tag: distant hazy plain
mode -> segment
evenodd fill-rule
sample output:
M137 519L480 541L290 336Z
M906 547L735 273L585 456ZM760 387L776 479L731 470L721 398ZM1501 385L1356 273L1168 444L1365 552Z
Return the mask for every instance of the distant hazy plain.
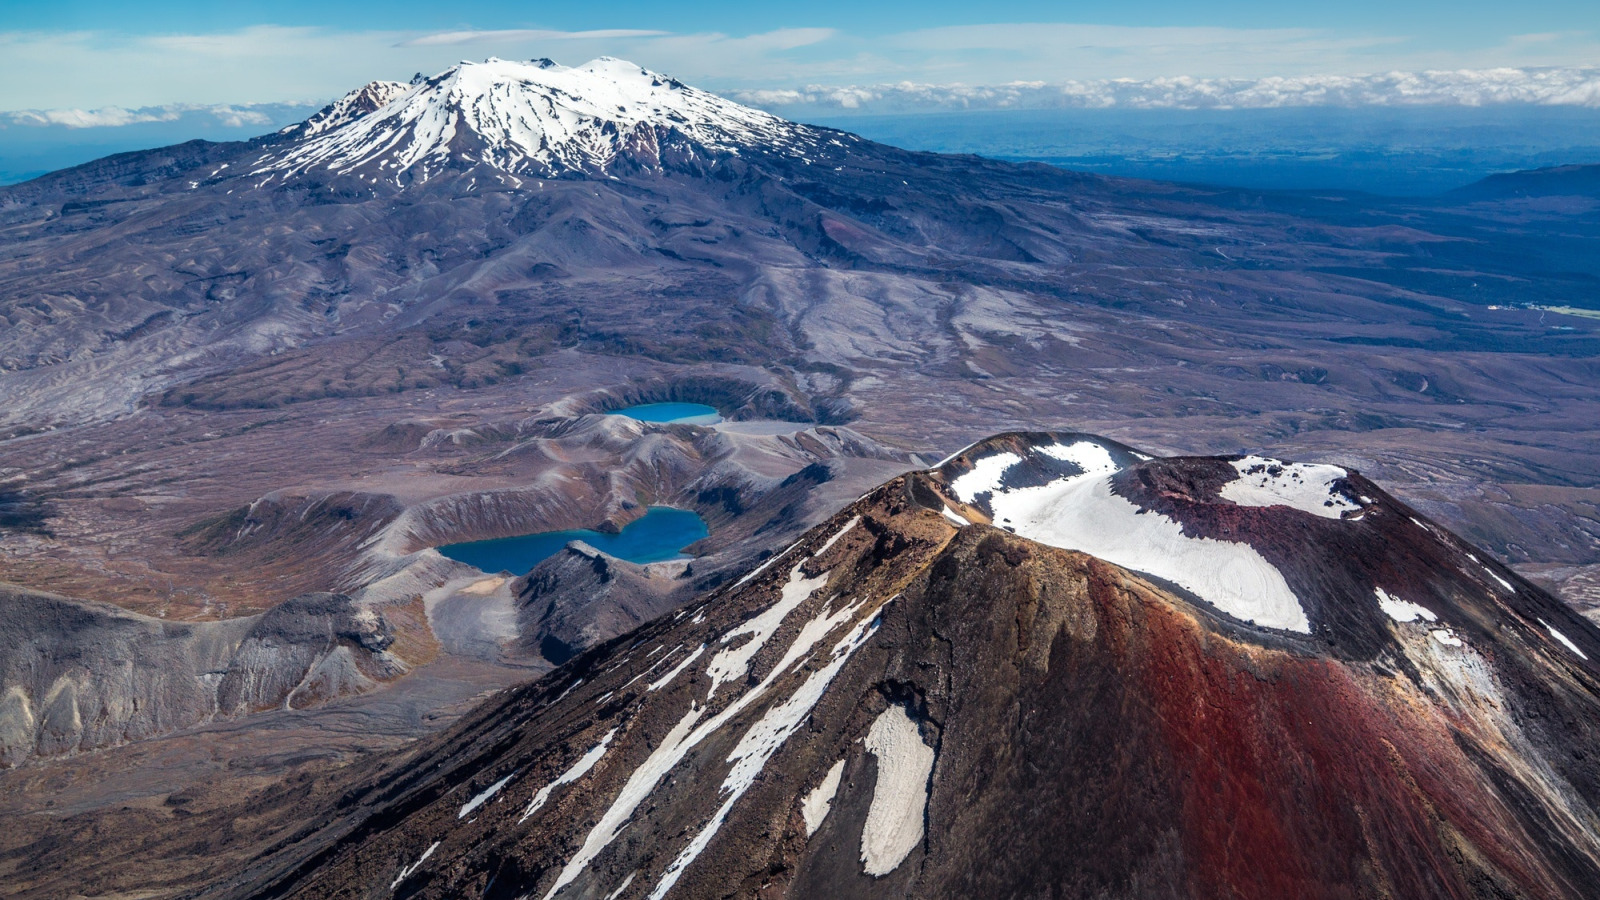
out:
M788 118L849 130L875 140L907 148L1041 162L1105 174L1267 189L1342 189L1405 197L1441 193L1498 172L1576 163L1600 163L1600 112L1582 107L1507 105L1496 107L1428 107L1205 110L1056 109L884 114L819 113L815 108L771 110ZM13 183L114 153L173 144L192 139L241 140L288 125L314 112L313 106L282 105L251 107L270 125L224 124L213 113L187 112L172 120L114 127L74 128L0 123L0 184Z
M1441 193L1497 172L1579 163L1600 163L1600 111L1575 107L1508 106L1473 108L1318 108L1227 110L994 110L921 114L809 116L805 119L906 148L1047 162L1069 168L1130 177L1280 189L1342 189L1401 196Z

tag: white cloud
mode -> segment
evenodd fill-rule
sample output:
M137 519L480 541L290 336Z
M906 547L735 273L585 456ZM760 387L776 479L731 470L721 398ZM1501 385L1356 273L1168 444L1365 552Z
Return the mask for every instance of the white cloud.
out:
M115 127L144 123L176 121L179 117L177 113L169 110L148 111L110 107L95 110L67 109L18 111L4 114L5 118L14 124L47 126L57 125L69 128Z
M797 102L863 109L885 102L984 105L1027 103L1185 105L1304 103L1325 95L1332 102L1392 102L1408 93L1447 102L1509 102L1519 95L1568 98L1523 101L1592 103L1596 88L1587 80L1545 85L1537 72L1592 64L1600 55L1595 35L1563 32L1510 36L1496 46L1440 51L1413 37L1296 29L1143 27L1034 23L917 29L870 39L834 28L788 28L753 34L669 33L629 29L562 31L527 29L469 30L429 33L389 29L355 31L262 25L224 33L133 35L105 32L0 32L0 103L15 109L64 110L146 109L174 103L239 105L306 98L330 99L375 78L406 80L415 72L435 73L456 62L463 46L477 56L552 57L571 65L599 55L618 55L706 88L728 92L793 92ZM1524 73L1505 82L1449 84L1439 73L1490 73L1504 67ZM1368 74L1392 71L1426 74L1411 80ZM1131 79L1134 87L1115 87L1119 79Z
M1206 79L1187 77L1046 82L1017 82L995 85L937 84L910 82L860 86L811 86L794 89L756 89L727 91L731 99L780 112L813 109L890 113L939 110L1088 108L1181 109L1282 108L1288 107L1437 106L1472 107L1509 104L1564 105L1600 108L1600 67L1563 68L1393 72L1375 75L1316 75L1289 77Z
M467 30L436 33L401 41L395 46L404 47L452 46L489 42L515 42L553 40L611 40L663 36L669 32L650 30L613 29L578 31L563 31L528 29L504 29L500 30Z
M171 104L162 106L137 108L105 107L89 110L73 108L0 112L0 129L9 126L49 128L58 127L72 130L119 127L155 123L208 123L230 128L258 127L263 130L302 119L318 105L304 104L261 104L231 105Z

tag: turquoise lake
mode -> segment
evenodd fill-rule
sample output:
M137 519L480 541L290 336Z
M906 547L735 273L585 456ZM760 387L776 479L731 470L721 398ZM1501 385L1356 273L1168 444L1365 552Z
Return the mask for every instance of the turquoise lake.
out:
M634 406L612 411L611 414L625 416L641 421L657 423L681 423L703 425L715 424L723 420L717 409L711 406L703 404L676 402L661 402Z
M695 512L666 507L651 507L644 516L625 526L618 535L584 529L544 532L512 537L444 545L436 549L446 557L472 565L486 572L508 571L521 575L574 540L581 540L606 553L634 563L649 563L684 558L683 548L707 536L709 532L703 520Z

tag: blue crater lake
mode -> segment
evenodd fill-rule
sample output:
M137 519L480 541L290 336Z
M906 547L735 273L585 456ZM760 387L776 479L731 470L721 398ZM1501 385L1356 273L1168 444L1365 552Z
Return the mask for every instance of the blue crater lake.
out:
M606 553L634 563L649 563L684 558L683 548L707 536L709 532L703 520L695 512L666 507L651 507L643 517L624 526L619 534L610 534L584 529L544 532L512 537L445 545L437 548L442 555L489 572L508 571L522 575L539 562L561 550L569 541L580 540Z
M709 425L721 422L722 418L716 408L705 404L674 402L664 402L639 405L612 411L612 414L625 416L641 421L657 423L679 423L701 425Z

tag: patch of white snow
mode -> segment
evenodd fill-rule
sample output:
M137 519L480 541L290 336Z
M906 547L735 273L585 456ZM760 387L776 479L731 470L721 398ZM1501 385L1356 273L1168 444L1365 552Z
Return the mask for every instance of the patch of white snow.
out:
M1508 592L1515 592L1514 586L1508 581L1502 578L1487 566L1483 566L1485 572L1498 583Z
M1052 546L1084 552L1115 564L1173 582L1232 617L1266 627L1309 633L1311 626L1305 612L1280 571L1247 544L1186 536L1180 523L1160 513L1145 511L1111 491L1111 473L1089 473L996 494L989 500L996 521L1010 520L1019 535Z
M1252 455L1231 462L1239 476L1221 487L1220 496L1240 506L1253 507L1286 506L1326 518L1340 519L1343 512L1362 508L1335 489L1335 482L1348 476L1348 471L1338 466L1292 463Z
M1550 635L1565 646L1570 650L1581 658L1585 660L1589 658L1580 648L1561 632L1541 619L1539 619L1540 624L1546 628Z
M727 797L711 820L668 867L650 896L650 900L661 900L716 834L736 803L753 784L769 759L804 722L831 682L851 656L877 630L878 617L857 624L833 649L832 658L824 667L812 673L790 697L767 711L745 734L727 758L734 765L719 790ZM860 603L845 607L831 616L821 612L803 627L784 657L763 682L761 691L771 685L777 675L802 659L814 645L840 624L850 620L862 608ZM717 719L725 721L728 715L725 710Z
M606 753L609 744L618 730L614 728L602 738L598 744L581 757L568 769L547 785L539 790L519 820L519 823L529 817L547 802L553 790L560 786L574 782L588 773Z
M652 692L664 687L671 682L700 656L706 651L706 645L702 644L674 668L659 679L653 682L648 686L647 691Z
M835 543L859 524L861 520L861 516L857 515L852 518L837 532L828 538L828 540L817 550L811 554L812 558L819 557L824 554L833 547Z
M801 541L796 541L783 551L770 558L738 580L733 587L737 588L749 582L797 547Z
M819 785L806 795L802 802L802 813L806 826L806 833L809 838L820 828L831 808L831 803L838 790L846 760L841 759L831 767Z
M1099 443L1085 440L1068 445L1058 443L1040 447L1039 452L1059 460L1070 462L1077 466L1085 474L1103 474L1117 471L1120 467L1113 459L1109 450Z
M865 872L876 877L891 873L921 842L924 835L924 818L930 786L929 781L935 758L934 750L925 744L916 723L901 705L894 704L876 719L865 741L865 748L877 758L877 778L861 840L861 856Z
M414 864L402 868L398 876L391 884L391 891L396 890L405 879L418 870L425 861L435 852L442 842L436 841L426 849L419 859Z
M1004 473L1014 465L1022 461L1022 457L1009 451L985 457L975 461L971 470L953 480L950 484L951 491L964 502L971 503L981 494L999 491Z
M637 875L636 871L630 873L618 887L611 893L607 895L606 900L617 900L631 884Z
M458 814L458 819L463 819L488 801L514 778L516 773L514 772L485 789L462 806Z
M1376 591L1376 596L1383 611L1393 620L1400 623L1413 622L1423 618L1430 623L1438 620L1436 614L1419 605L1394 597L1379 587Z
M691 750L759 699L786 670L805 655L834 627L857 613L861 609L859 604L847 607L833 616L819 617L803 627L782 659L763 680L704 723L699 723L707 709L694 704L665 736L647 759L634 771L606 812L588 834L584 843L564 867L543 900L549 900L580 874L594 858L615 839L656 786ZM825 672L837 673L837 668L876 631L879 619L875 616L861 622L835 646L829 667L812 674L806 686ZM664 893L676 879L675 875L656 890Z
M726 644L738 637L748 634L750 639L735 646L719 651L708 666L707 673L712 682L708 694L708 699L714 695L721 684L745 677L750 659L762 648L786 617L827 581L828 572L809 579L801 577L801 566L797 565L791 571L788 583L783 586L779 600L763 612L723 635L720 642Z

